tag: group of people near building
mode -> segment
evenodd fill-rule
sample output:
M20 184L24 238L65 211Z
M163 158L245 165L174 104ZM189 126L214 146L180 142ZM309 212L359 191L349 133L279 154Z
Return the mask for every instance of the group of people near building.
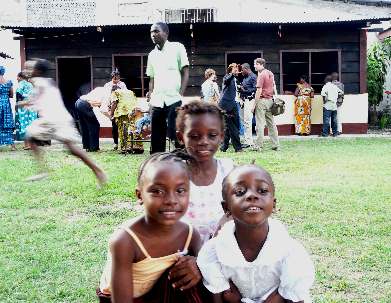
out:
M220 159L215 157L217 150L226 151L230 143L238 153L244 148L239 135L241 111L245 127L252 127L253 112L257 123L257 138L253 144L250 129L245 130L247 144L259 150L263 148L263 128L267 125L274 150L279 149L278 132L270 110L276 90L273 73L265 68L265 59L255 58L254 67L259 75L253 75L249 64L242 64L243 83L238 83L239 65L234 63L228 66L221 93L215 83L215 72L208 70L206 84L202 86L204 100L181 104L189 76L187 53L182 44L168 41L168 26L164 23L157 23L151 26L151 37L156 46L148 58L147 74L150 78L148 98L151 109L152 132L151 137L151 154L140 167L135 191L137 199L144 207L144 214L123 223L110 239L110 246L97 293L100 302L192 302L311 302L310 289L314 281L314 268L311 258L303 246L290 236L284 224L270 217L276 209L275 187L271 175L264 169L255 165L235 166L231 159ZM32 94L18 104L21 108L35 112L38 117L27 127L26 140L40 165L41 173L30 180L38 180L47 176L38 142L56 139L63 143L71 153L82 160L94 173L101 186L107 181L104 171L89 158L87 153L75 145L78 135L73 118L65 108L58 88L49 76L50 65L47 60L38 59L25 62L25 73L32 85ZM128 134L141 130L135 124L146 117L139 108L134 93L121 84L118 74L115 70L109 83L79 97L76 106L82 136L83 148L91 152L98 150L99 126L92 108L98 108L118 126L119 150L127 150ZM0 77L1 93L5 92L1 100L1 143L12 144L13 120L8 98L12 97L12 83ZM180 148L170 152L165 152L167 135ZM332 91L325 89L326 101Z
M279 150L278 131L272 114L270 110L273 103L273 97L276 93L276 87L273 73L264 67L266 62L263 58L256 58L254 61L254 68L259 75L255 75L252 71L249 63L238 64L234 63L229 64L226 74L223 79L221 94L216 81L216 73L212 68L205 71L205 81L201 87L201 94L204 101L217 103L226 113L226 130L224 140L220 150L224 152L228 149L230 141L235 151L239 152L246 148L251 148L260 152L264 146L264 128L267 127L272 144L272 150ZM253 120L254 114L256 119L256 127L257 135L255 143L253 139ZM241 83L237 80L240 72L244 78ZM241 140L240 136L240 129L243 128L243 135Z
M118 70L114 70L111 75L111 81L107 82L103 87L96 87L91 91L79 97L75 104L76 111L82 137L83 148L90 152L95 152L100 150L99 145L99 139L100 125L93 108L99 108L99 111L111 120L113 141L115 150L119 150L122 154L132 153L139 154L144 152L142 138L143 128L149 124L150 120L148 109L138 103L135 95L132 90L127 89L126 84L120 80L120 74Z

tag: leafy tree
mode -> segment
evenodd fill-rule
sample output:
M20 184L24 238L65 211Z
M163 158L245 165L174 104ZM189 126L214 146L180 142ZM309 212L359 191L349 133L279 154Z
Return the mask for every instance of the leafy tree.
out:
M369 105L372 107L373 111L376 111L376 108L382 100L383 98L384 85L388 67L391 62L391 38L386 38L381 42L377 43L372 47L368 53L368 66L367 70L368 90Z

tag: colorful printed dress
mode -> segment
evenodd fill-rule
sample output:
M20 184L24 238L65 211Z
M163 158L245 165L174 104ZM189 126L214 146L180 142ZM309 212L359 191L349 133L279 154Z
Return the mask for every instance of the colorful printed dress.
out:
M11 81L9 81L0 84L0 145L10 145L14 144L13 134L14 126L14 122L13 115L9 98L9 92L13 85Z
M314 90L309 84L305 83L304 84L298 83L295 93L296 98L294 111L295 117L295 133L301 135L309 135L311 132L311 105L312 99L314 95Z
M21 141L25 140L26 129L32 122L38 118L38 116L36 112L26 108L27 107L17 107L15 118L16 140ZM21 80L16 91L16 105L18 102L26 100L32 93L33 87L31 83L25 80Z
M136 133L136 121L142 117L142 113L140 117L138 117L136 109L137 99L133 91L125 89L120 89L112 92L112 101L117 103L114 113L114 117L116 122L118 126L119 142L119 148L122 152L126 152L141 153L144 151L142 142L135 142L131 145L132 135L134 140L141 140L142 138L141 134Z

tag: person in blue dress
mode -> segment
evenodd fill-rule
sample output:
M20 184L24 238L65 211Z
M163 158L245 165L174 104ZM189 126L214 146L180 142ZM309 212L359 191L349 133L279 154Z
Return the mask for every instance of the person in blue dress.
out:
M13 86L12 81L4 79L5 68L0 65L0 145L11 145L11 149L13 150L17 149L15 147L13 135L14 125L14 121L10 101L9 99L13 97Z
M16 109L15 120L16 136L16 140L20 141L24 141L26 133L26 129L37 117L37 113L25 107L19 106L18 107L18 103L21 104L21 102L27 100L31 94L33 89L33 85L28 81L26 76L23 72L19 72L17 76L18 83L18 87L16 90ZM26 140L25 143L24 149L30 149Z

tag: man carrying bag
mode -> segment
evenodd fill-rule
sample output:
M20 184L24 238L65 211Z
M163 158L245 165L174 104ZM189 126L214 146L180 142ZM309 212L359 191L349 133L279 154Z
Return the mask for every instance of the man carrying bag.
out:
M257 88L255 96L255 110L256 124L257 136L255 144L255 149L261 152L263 148L264 130L266 124L270 138L272 143L272 150L278 151L279 147L278 131L274 121L272 110L273 104L273 94L276 90L275 87L274 76L272 72L264 67L266 61L262 58L258 58L254 60L254 66L256 71L258 71L257 84Z

